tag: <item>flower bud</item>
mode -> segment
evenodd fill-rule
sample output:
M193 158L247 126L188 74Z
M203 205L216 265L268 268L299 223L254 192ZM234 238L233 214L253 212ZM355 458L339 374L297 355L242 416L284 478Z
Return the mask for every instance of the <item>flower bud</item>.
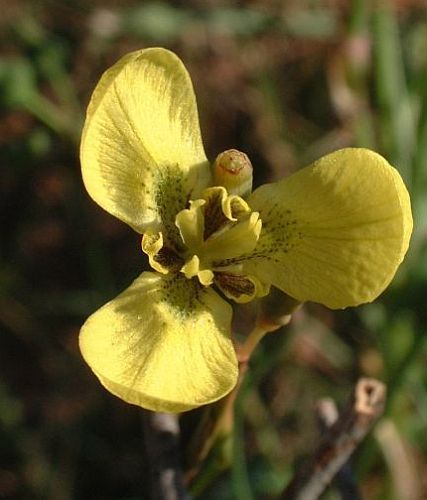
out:
M244 153L234 149L231 149L219 154L216 159L213 166L214 174L214 184L216 185L225 187L229 194L235 194L242 197L249 195L252 189L252 165L247 155Z

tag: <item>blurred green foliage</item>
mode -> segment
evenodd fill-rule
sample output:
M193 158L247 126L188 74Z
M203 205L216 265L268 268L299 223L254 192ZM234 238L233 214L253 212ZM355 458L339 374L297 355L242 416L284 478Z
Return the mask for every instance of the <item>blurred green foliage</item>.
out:
M189 69L195 86L208 157L232 146L248 153L255 167L257 184L288 174L331 150L350 145L371 147L386 156L402 173L412 194L415 227L410 252L389 290L376 303L351 310L333 312L309 303L296 315L291 326L265 338L256 355L236 406L235 435L222 451L214 451L192 487L196 499L273 499L291 477L295 465L314 448L319 437L313 410L319 397L330 396L342 405L359 375L381 377L388 386L387 414L353 459L356 478L367 499L415 500L427 496L427 353L426 342L427 304L427 7L422 0L383 2L326 0L229 2L225 0L151 2L121 1L12 1L2 7L0 74L0 203L1 225L0 260L0 498L80 499L147 499L147 465L142 438L140 410L117 400L100 387L80 358L77 343L78 330L85 317L121 289L146 266L136 235L92 203L84 191L79 172L78 143L86 103L102 71L128 50L159 44L176 51ZM181 418L184 447L201 410ZM251 310L237 311L236 331L246 333ZM325 499L340 498L332 487Z

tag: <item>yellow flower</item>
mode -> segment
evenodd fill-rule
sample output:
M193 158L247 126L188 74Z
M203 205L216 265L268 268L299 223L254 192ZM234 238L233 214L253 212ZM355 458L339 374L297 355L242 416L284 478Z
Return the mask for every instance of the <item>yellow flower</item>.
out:
M228 165L229 180L218 171L214 174L206 158L201 139L194 93L189 75L178 57L166 50L155 48L129 53L102 76L89 104L81 145L81 158L84 183L91 197L108 212L128 224L142 236L142 248L155 272L143 272L130 287L89 317L81 330L80 345L83 356L103 385L114 394L128 402L157 411L183 411L220 399L232 389L237 379L237 363L230 332L232 309L224 297L243 303L265 295L272 284L300 301L315 301L333 308L342 308L372 301L387 287L406 252L412 228L409 195L398 172L379 155L366 149L344 149L328 155L286 179L260 187L251 194L251 177L236 181L241 159L229 152L216 165Z

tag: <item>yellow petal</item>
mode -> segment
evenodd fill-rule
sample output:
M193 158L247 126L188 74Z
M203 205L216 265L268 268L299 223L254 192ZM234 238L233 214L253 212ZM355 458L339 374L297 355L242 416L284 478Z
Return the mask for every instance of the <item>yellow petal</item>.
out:
M226 259L231 259L238 256L252 251L256 245L261 231L262 223L257 212L253 212L249 215L230 226L225 226L217 232L212 234L205 242L200 257L203 262L215 263L215 266L222 267L221 262Z
M190 208L182 210L176 215L175 224L179 230L180 236L186 247L196 250L202 245L204 232L204 216L202 208L205 204L205 200L199 199L200 200L190 201Z
M184 208L190 196L194 199L209 183L211 174L205 155L201 139L195 98L190 78L184 66L177 56L167 50L155 48L133 52L127 55L105 72L94 92L89 105L81 143L81 158L83 178L86 188L93 199L107 211L125 222L141 233L149 228L154 232L163 231L166 240L178 239L178 231L174 223L176 214Z
M205 268L201 268L200 258L196 255L193 255L182 267L180 270L185 276L188 280L196 276L198 277L200 283L204 286L210 286L213 282L214 274L211 269Z
M149 262L152 268L162 273L162 274L166 274L169 272L168 268L162 265L156 258L163 247L163 236L161 232L157 233L144 233L141 244L143 251L147 254L149 258Z
M409 195L399 173L379 155L369 150L348 148L323 157L312 165L275 184L262 186L253 193L248 201L252 209L259 211L263 226L258 244L249 260L244 265L245 271L258 275L262 281L268 281L300 301L312 300L336 309L372 301L384 290L393 277L407 250L412 229L412 220Z
M206 201L203 207L204 219L204 231L203 238L206 240L214 233L219 230L230 221L235 222L242 218L250 212L248 204L240 197L236 195L229 195L224 187L218 186L205 189L203 193L203 199Z
M237 363L234 349L230 339L231 307L211 289L203 289L196 283L180 276L164 276L154 273L143 273L127 290L93 314L85 323L80 333L80 347L84 358L104 386L115 395L126 401L154 411L180 412L218 400L233 388L237 379Z
M250 212L250 208L246 202L240 196L236 195L229 195L223 200L222 204L222 208L223 212L228 219L232 221L236 221L240 219Z

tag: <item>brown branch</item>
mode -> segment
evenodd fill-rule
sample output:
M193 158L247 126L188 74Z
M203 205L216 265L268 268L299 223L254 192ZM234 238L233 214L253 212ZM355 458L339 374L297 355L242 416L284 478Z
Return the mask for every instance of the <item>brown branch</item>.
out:
M346 463L351 455L384 411L386 388L382 383L374 379L363 378L358 381L348 405L337 420L330 428L325 437L311 459L300 468L291 482L280 497L283 500L317 500L337 473Z
M150 500L184 500L189 498L183 484L179 445L179 425L176 415L148 411L144 411L143 417L144 437L146 451L147 461L149 465L150 479Z
M342 500L361 500L362 497L355 479L353 470L350 458L337 472L335 477L332 482L339 492ZM316 411L319 422L319 427L323 435L327 431L335 424L339 417L339 413L335 402L330 398L323 398L318 402Z

